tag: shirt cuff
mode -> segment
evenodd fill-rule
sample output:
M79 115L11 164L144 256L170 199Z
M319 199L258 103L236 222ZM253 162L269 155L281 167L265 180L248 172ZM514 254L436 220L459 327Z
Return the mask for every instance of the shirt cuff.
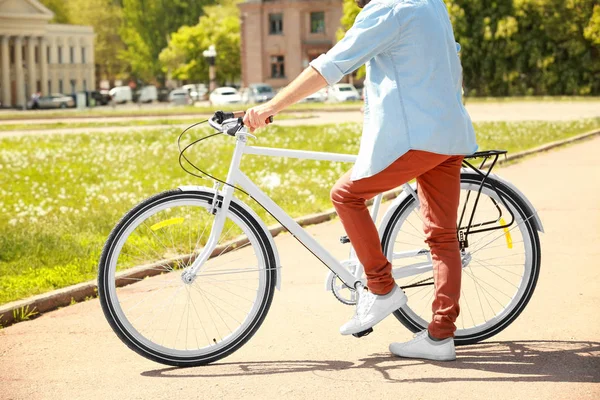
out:
M327 54L322 54L317 58L310 62L310 66L319 72L327 82L330 86L338 82L343 78L344 74L338 67L331 59Z

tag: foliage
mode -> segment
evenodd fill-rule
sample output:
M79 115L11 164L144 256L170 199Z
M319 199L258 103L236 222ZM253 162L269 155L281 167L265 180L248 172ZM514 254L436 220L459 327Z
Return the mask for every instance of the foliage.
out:
M445 0L454 28L456 40L462 44L461 54L465 85L471 95L485 96L540 95L581 95L600 94L600 6L596 0ZM352 0L344 0L344 15L341 21L344 31L350 28L359 10Z
M546 94L587 95L600 93L600 44L595 38L600 37L600 8L594 0L446 0L455 31L456 38L462 45L462 61L466 87L475 95L541 95Z
M360 8L356 4L354 0L344 0L343 5L343 14L341 20L340 19L341 26L336 33L337 39L340 40L344 37L345 33L352 27L357 16L360 11ZM356 72L356 78L363 78L366 74L366 68L362 65Z
M13 310L13 321L16 322L26 321L40 313L37 311L35 305L31 310L29 305L27 305Z
M127 47L121 54L121 58L127 62L133 75L144 80L153 81L156 77L163 81L164 77L158 57L160 53L168 44L170 34L185 25L195 24L203 13L203 7L214 2L214 0L123 0L123 25L120 31L121 36Z
M216 64L217 81L223 83L233 81L241 75L240 48L240 23L236 4L240 0L229 0L217 5L204 7L205 15L200 18L199 23L193 26L183 26L176 32L172 34L168 47L163 50L159 57L164 72L170 72L173 78L183 80L196 82L201 81L208 81L208 65L202 53L211 45L215 45L217 51Z
M69 12L69 4L64 0L40 0L40 2L54 13L54 17L50 22L57 23L70 23Z
M95 35L95 55L94 59L95 63L100 69L100 77L108 79L113 78L125 70L126 64L118 56L125 48L117 29L122 23L121 7L113 0L44 0L43 3L56 14L52 22L93 26Z
M129 133L107 131L94 134L71 134L66 141L63 135L40 135L0 138L0 181L5 182L0 189L0 304L95 278L100 252L110 231L125 212L143 199L160 191L187 184L211 185L210 181L195 179L185 174L178 165L175 139L180 129L163 129L143 132L134 129ZM249 156L242 160L242 169L293 217L330 209L329 190L342 173L349 168L349 164ZM481 149L504 148L512 152L526 149L600 127L600 119L569 122L503 122L475 124ZM284 127L273 125L261 132L257 142L275 147L305 149L347 153L357 153L360 137L360 124L342 124L325 126L302 126ZM223 178L232 152L231 138L220 135L191 150L190 157L203 169ZM210 133L205 127L193 131L186 139L190 141ZM256 212L269 223L275 222L261 208L255 207ZM255 203L241 196L249 204Z

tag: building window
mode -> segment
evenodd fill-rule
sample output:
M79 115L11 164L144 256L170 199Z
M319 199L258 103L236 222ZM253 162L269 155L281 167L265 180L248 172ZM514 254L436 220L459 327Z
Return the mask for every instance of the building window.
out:
M58 46L57 51L58 49L58 64L62 64L63 63L62 52L62 46ZM61 92L62 94L62 89Z
M283 14L279 13L277 14L269 14L269 34L272 35L279 35L283 34Z
M40 62L39 51L40 53L41 49L39 46L35 46L34 49L34 64L39 64Z
M71 93L75 93L76 89L76 81L75 79L71 79L70 81L71 89Z
M311 26L311 33L325 33L325 13L323 12L312 12L311 14L310 12Z
M51 80L48 80L47 84L48 90L47 95L50 95L52 92L52 84Z
M271 56L271 78L283 78L285 77L284 56Z
M59 93L62 93L60 94L64 93L63 89L64 89L63 85L63 81L61 78L59 81Z
M50 47L46 47L46 56L47 64L50 64L51 57L50 54Z
M15 64L15 48L16 47L12 46L10 48L10 64Z
M86 64L86 49L87 48L83 47L81 49L81 62L82 64Z
M83 90L86 91L87 91L87 80L84 79L83 82Z
M70 48L70 63L73 64L74 62L74 57L75 49L72 45Z

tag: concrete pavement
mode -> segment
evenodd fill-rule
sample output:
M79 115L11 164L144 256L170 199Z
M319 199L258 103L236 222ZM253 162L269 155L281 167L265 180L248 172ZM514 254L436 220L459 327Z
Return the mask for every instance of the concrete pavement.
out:
M600 271L598 262L600 249L600 137L585 142L538 156L498 170L498 174L519 186L538 209L546 231L542 236L542 267L537 289L523 314L507 329L492 339L476 345L459 348L457 362L443 363L396 359L387 352L389 342L410 339L412 335L392 317L383 321L370 336L360 339L341 337L337 328L350 317L354 310L341 304L322 288L326 269L288 234L275 238L283 264L282 291L276 293L271 310L260 330L245 346L231 356L214 365L187 369L176 369L145 360L125 347L116 337L103 317L98 300L92 300L49 313L37 319L0 330L0 399L158 399L179 397L189 399L287 398L292 399L347 399L370 398L451 399L507 398L516 399L596 399L600 397L600 328L596 310L600 302ZM307 229L339 258L346 257L347 247L337 241L343 230L338 219Z

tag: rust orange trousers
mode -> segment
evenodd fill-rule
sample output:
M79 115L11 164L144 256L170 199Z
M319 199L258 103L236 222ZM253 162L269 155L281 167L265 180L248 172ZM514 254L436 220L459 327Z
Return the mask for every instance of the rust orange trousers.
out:
M430 335L440 339L454 336L455 322L459 312L459 301L461 278L461 260L456 230L457 214L460 192L460 170L463 156L450 156L415 150L411 150L399 158L384 170L373 176L354 181L350 180L350 171L341 177L331 190L331 199L357 255L365 270L369 290L376 294L387 294L395 284L392 274L392 265L383 254L377 229L370 215L365 202L380 193L397 187L416 177L420 209L424 224L425 242L429 245L432 257L435 294L432 306L433 316L428 328Z

